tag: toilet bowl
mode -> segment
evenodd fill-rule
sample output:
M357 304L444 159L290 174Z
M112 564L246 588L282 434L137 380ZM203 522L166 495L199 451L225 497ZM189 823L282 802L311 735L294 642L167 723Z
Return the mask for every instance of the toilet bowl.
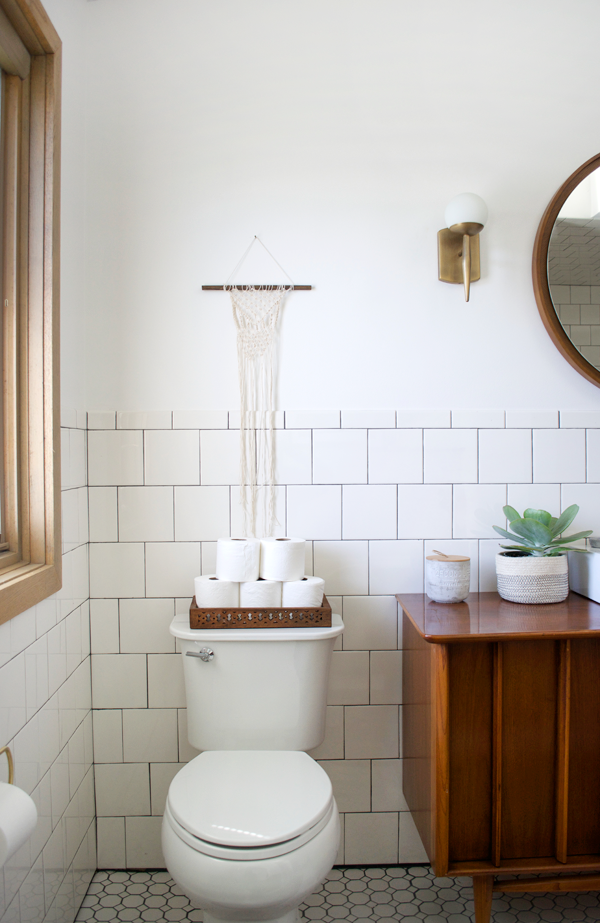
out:
M271 921L275 923L295 923L298 905L318 887L332 866L339 846L339 817L328 776L315 761L300 751L209 751L192 760L175 778L170 789L163 821L162 845L166 863L175 880L190 899L204 910L205 923L216 921Z
M162 826L162 847L167 869L191 901L204 910L204 923L295 923L300 903L320 885L335 861L339 844L339 816L328 775L306 752L322 743L325 727L326 695L332 649L344 627L341 618L334 614L331 628L194 630L185 616L177 616L169 629L178 640L184 663L189 742L202 752L179 771L170 785Z

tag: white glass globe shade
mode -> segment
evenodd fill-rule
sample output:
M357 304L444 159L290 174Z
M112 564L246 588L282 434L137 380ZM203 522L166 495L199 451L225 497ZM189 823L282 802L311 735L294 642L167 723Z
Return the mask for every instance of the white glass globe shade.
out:
M446 225L449 229L454 225L466 223L475 223L485 226L488 216L488 210L486 204L480 196L472 193L463 193L453 198L448 205L445 211L445 217Z

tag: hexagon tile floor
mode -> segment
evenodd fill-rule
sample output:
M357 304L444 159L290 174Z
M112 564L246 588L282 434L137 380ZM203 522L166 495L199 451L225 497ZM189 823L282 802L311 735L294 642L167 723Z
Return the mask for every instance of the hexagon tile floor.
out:
M301 907L302 921L322 921L328 923L338 920L359 921L397 920L406 923L473 923L473 909L471 878L435 878L428 866L396 867L378 868L333 868L321 890L312 895ZM202 921L202 911L193 907L166 871L100 871L94 876L75 923L117 923L153 923L157 921ZM492 903L492 923L560 923L564 920L576 923L597 923L600 919L600 905L598 892L583 893L499 895Z

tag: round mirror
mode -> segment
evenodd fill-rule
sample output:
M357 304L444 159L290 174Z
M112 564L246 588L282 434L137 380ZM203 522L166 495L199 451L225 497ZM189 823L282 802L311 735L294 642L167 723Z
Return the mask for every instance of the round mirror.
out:
M591 382L600 387L600 153L575 171L560 188L549 204L541 220L535 240L533 256L533 281L536 300L544 325L556 346L569 363Z

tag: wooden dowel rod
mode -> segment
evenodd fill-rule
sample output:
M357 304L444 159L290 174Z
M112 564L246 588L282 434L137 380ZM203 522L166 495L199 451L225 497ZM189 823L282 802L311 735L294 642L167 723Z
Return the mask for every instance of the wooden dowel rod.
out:
M225 285L202 285L202 291L220 291L227 290L230 288L237 290L247 290L251 289L262 290L267 290L271 289L275 290L279 287L277 284L269 286L270 285L236 285L228 286L226 290ZM295 285L291 286L283 285L283 287L289 290L300 291L305 291L312 290L312 285Z

